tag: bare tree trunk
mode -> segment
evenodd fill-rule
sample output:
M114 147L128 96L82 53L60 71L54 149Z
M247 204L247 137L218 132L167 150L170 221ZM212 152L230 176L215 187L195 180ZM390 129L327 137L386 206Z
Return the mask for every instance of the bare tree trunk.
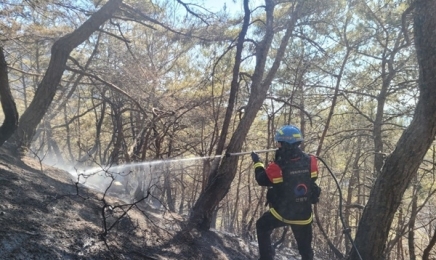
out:
M426 248L425 249L423 253L423 257L421 258L424 260L429 260L430 253L436 243L436 228L435 231L430 242Z
M339 93L339 89L346 65L350 56L352 50L348 42L346 37L344 37L345 43L347 48L346 53L342 61L339 73L337 76L336 84L330 109L319 143L316 153L318 156L321 154L324 141L330 126L331 121L336 107L337 100ZM328 245L334 254L339 258L343 258L342 254L335 246L322 227L322 223L319 219L318 209L318 205L316 203L314 206L314 214L316 223L320 230L322 235L327 242Z
M184 208L184 203L186 199L185 191L184 176L184 170L183 168L180 176L180 180L181 186L180 184L181 189L180 202L178 209L178 214L181 215L183 214Z
M89 17L90 18L77 29L71 33L64 36L55 42L52 47L52 55L48 67L42 80L39 85L32 101L20 119L19 126L17 130L11 138L11 142L18 147L29 147L35 133L37 127L50 106L54 97L62 76L66 68L66 63L71 51L82 43L87 39L107 21L118 10L123 0L109 0L102 8Z
M168 171L165 171L164 176L164 188L165 192L166 202L168 206L169 211L174 212L176 212L175 203L175 201L172 195L172 189L171 185L170 176L172 173Z
M343 59L339 73L337 76L336 84L333 96L332 102L326 122L319 143L316 154L317 155L319 156L321 154L322 150L323 143L329 129L330 125L336 106L337 100L339 93L339 88L341 85L341 81L344 73L345 67L347 63L350 56L352 50L347 41L346 36L345 39L345 43L347 48L346 53Z
M106 112L106 106L107 102L103 101L101 104L101 108L100 115L98 115L97 107L100 106L100 104L94 104L94 99L90 99L93 104L93 108L95 116L95 127L96 131L94 145L90 148L86 147L85 154L81 157L76 160L78 165L86 164L86 163L89 159L93 158L93 155L98 152L101 148L101 143L100 138L102 130L103 123ZM69 129L68 125L70 123L66 123L67 130Z
M250 230L252 229L253 224L255 221L255 216L259 210L260 207L264 205L264 200L263 200L266 188L267 187L262 187L260 195L260 199L258 199L255 207L248 221L246 221L247 216L250 211L251 210L247 208L242 217L243 224L242 225L242 234L244 238L248 238L252 239L253 238L250 234ZM251 198L251 193L249 189L249 198ZM251 200L251 199L247 200L250 204Z
M402 236L399 236L399 238L396 244L397 244L397 246L396 259L400 260L404 260L403 253ZM403 214L403 210L400 208L398 216L397 230L397 234L400 234L402 231L402 226L404 225ZM410 259L412 260L412 258Z
M409 223L408 226L408 245L410 260L416 260L415 243L415 233L414 231L415 227L416 217L418 213L418 205L417 207L418 199L418 190L417 185L420 185L416 183L413 187L413 191L412 204ZM417 179L415 175L415 182L417 182Z
M121 158L123 158L119 155L122 153L122 145L124 141L123 126L122 114L118 105L116 104L111 103L112 110L113 130L112 139L114 144L113 149L110 155L109 164L118 164L121 162Z
M212 213L222 199L228 191L230 184L234 177L235 173L235 169L228 169L230 173L218 175L216 167L212 167L210 177L208 178L206 188L202 190L199 198L196 202L189 220L189 226L207 230L210 228ZM239 87L238 79L239 77L239 69L242 57L242 51L246 33L247 33L250 19L250 11L248 5L248 0L244 0L244 10L245 12L243 26L238 38L235 61L231 86L230 96L221 134L217 148L217 153L222 154L232 114L237 91ZM224 159L221 165L221 168L226 165L224 161L228 160L232 167L237 165L237 157L229 157ZM217 188L221 191L214 196L213 193ZM242 145L242 142L238 142L239 149ZM219 169L220 172L225 169Z
M236 190L236 194L234 200L234 206L231 215L230 226L230 230L234 230L235 226L234 226L237 222L239 218L238 216L240 200L240 192L242 180L242 171L240 171L238 175L238 178Z
M45 131L47 136L46 137L47 139L48 153L50 157L56 158L56 163L59 165L64 165L65 163L62 153L54 137L53 136L53 130L50 121L46 121L48 122L45 122Z
M165 171L164 176L164 186L166 198L166 202L168 206L168 209L172 212L176 212L176 207L175 202L176 204L175 198L176 196L173 197L173 192L171 182L171 176L174 176L175 173L170 172L169 166ZM172 153L173 149L173 136L170 135L168 147L167 158L171 158Z
M0 146L2 146L5 141L14 133L18 126L18 122L19 118L15 102L12 95L9 85L7 65L5 58L4 53L3 47L0 46L0 99L3 111L5 118L3 123L0 129Z
M71 142L71 133L70 126L68 122L68 114L67 109L65 106L63 109L63 117L65 124L66 141L67 149L70 161L74 161L75 158L73 154Z
M268 73L264 78L265 69L270 48L274 34L273 21L274 5L274 1L270 0L265 0L266 19L265 30L265 35L262 41L257 45L256 52L256 65L252 76L251 93L246 107L245 112L229 142L227 149L228 152L237 152L241 150L244 141L254 120L264 101L268 90L273 78L277 71L283 57L296 22L299 17L299 10L302 4L296 4L296 9L292 9L292 18L289 22L272 66ZM212 168L206 189L201 193L199 198L193 208L187 228L197 228L201 230L206 230L210 229L211 214L213 210L229 191L230 185L235 177L238 159L235 155L228 157L224 157L219 168L213 167ZM245 15L243 28L239 36L238 43L237 57L235 63L235 67L240 65L240 54L249 22L250 12L248 6L248 0L244 0L244 5ZM221 134L221 141L225 141L227 132L224 128ZM217 154L222 154L224 143L218 145ZM233 77L238 77L238 73L234 73ZM231 113L226 113L226 117L231 115ZM236 67L234 72L239 70ZM237 93L233 91L233 96Z
M403 133L398 142L395 150L386 159L384 166L371 191L369 199L364 211L357 231L355 243L363 259L384 259L384 252L385 246L393 219L402 199L404 192L417 173L419 166L433 141L436 134L436 82L436 15L436 2L432 0L418 0L415 2L414 25L415 43L420 72L419 81L420 95L413 119L410 125ZM360 259L355 249L349 259Z
M353 197L353 193L356 187L357 179L358 174L359 176L359 163L361 154L362 142L361 138L363 137L359 136L357 142L356 153L352 166L351 174L349 182L346 201L346 205L344 215L345 222L348 228L349 227L351 226L351 207ZM346 238L345 243L346 252L350 252L349 251L351 247L351 242L347 239Z

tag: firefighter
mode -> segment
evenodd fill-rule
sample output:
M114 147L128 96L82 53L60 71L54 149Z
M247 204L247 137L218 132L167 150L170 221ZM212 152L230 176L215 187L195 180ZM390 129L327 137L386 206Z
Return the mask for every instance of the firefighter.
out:
M303 260L313 260L312 237L312 225L313 219L312 204L318 203L321 190L315 182L318 176L318 171L317 160L315 156L304 153L299 146L304 141L300 130L296 127L292 125L285 125L276 132L275 137L278 148L275 154L275 159L265 168L257 153L252 152L251 156L254 163L256 181L259 185L268 187L267 196L267 202L269 206L269 211L265 212L256 222L256 227L260 259L265 260L274 259L275 252L271 242L271 234L274 229L289 225L292 231L298 246L298 250Z

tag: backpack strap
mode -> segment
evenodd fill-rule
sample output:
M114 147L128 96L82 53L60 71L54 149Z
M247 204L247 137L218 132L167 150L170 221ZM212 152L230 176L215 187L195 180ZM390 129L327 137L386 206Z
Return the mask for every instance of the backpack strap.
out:
M267 173L268 178L273 184L282 183L283 181L282 171L278 164L277 164L274 162L273 162L269 164L266 170L266 175Z
M310 168L311 178L316 180L318 177L318 167L317 158L313 155L309 155L310 157Z

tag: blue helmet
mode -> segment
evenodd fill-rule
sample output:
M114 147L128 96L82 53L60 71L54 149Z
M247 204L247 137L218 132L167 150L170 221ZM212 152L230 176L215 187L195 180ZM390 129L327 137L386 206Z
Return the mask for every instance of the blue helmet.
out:
M275 141L278 142L285 142L292 145L293 144L301 142L305 141L304 140L301 131L296 127L292 125L286 125L277 130L275 136Z

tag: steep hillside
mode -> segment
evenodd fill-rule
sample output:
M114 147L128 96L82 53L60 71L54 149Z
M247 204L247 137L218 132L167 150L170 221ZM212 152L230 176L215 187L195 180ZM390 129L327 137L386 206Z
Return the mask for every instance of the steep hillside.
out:
M19 159L1 147L0 152L0 259L256 259L257 249L252 243L248 243L235 236L212 231L200 234L184 234L182 239L175 239L174 234L180 229L181 217L165 212L145 210L140 203L132 205L75 184L70 173L42 164L37 160L27 157Z

